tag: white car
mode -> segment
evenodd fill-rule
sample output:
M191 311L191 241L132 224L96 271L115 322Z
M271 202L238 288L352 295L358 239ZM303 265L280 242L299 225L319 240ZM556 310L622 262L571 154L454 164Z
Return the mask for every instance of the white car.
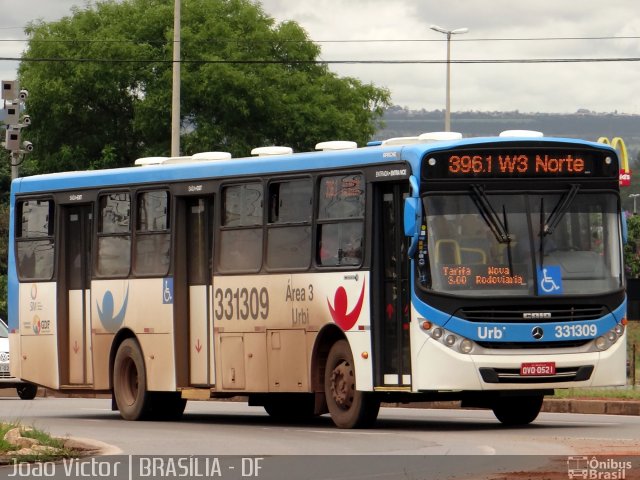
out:
M10 376L9 364L10 356L9 350L8 327L1 318L0 320L0 388L16 388L19 397L24 400L30 400L36 397L38 389L36 385L26 382Z

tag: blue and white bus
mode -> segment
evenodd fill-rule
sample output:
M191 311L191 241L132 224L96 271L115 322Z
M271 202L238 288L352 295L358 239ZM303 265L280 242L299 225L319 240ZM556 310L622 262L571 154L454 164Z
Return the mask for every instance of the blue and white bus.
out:
M623 228L618 183L619 159L612 147L596 143L513 132L497 137L464 139L451 134L394 139L358 149L347 141L318 144L322 151L295 154L283 147L256 148L257 157L235 158L217 151L187 157L140 159L137 167L51 174L17 179L12 183L9 255L9 317L12 375L57 391L113 393L113 405L125 419L178 418L187 400L242 396L279 419L298 419L328 413L339 428L367 427L376 420L381 402L461 400L463 405L490 408L501 422L512 425L530 423L538 416L544 396L560 388L626 384L625 299L622 259Z

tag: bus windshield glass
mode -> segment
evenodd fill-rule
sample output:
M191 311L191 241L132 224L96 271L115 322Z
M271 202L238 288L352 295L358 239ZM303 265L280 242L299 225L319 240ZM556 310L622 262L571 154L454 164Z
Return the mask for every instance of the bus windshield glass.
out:
M576 186L560 192L502 193L485 192L482 187L475 186L466 194L430 194L423 198L423 235L419 253L418 284L423 288L438 292L467 296L546 295L585 295L606 293L622 288L622 279L618 203L615 193L582 191Z

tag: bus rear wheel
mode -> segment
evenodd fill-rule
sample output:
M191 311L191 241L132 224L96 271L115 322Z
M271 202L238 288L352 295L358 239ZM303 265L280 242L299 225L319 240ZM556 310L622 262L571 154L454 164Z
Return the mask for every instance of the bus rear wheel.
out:
M188 400L182 398L180 392L152 392L151 397L150 404L148 413L148 417L153 420L168 421L179 420L183 414Z
M117 351L114 363L113 378L113 387L116 403L122 417L127 420L141 420L147 415L151 401L149 393L146 388L146 374L143 356L138 343L135 339L130 338L124 340L120 345Z
M38 391L38 387L33 384L22 384L16 388L17 393L21 400L33 400L36 396Z
M340 428L365 428L371 426L375 421L379 412L380 402L371 392L356 391L355 366L351 350L346 340L339 340L331 347L326 361L324 387L327 406L331 417L336 426Z
M495 402L492 408L494 414L501 423L508 426L513 426L526 425L534 421L540 413L544 397L543 395L530 395L526 396L511 396L498 398Z

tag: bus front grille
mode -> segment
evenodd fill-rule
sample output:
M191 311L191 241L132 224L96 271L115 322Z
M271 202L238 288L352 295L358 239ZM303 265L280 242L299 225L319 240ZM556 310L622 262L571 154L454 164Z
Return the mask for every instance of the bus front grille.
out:
M473 322L540 323L598 320L609 313L605 306L584 305L580 306L573 305L569 306L537 306L507 307L463 307L456 311L455 315L463 319Z

